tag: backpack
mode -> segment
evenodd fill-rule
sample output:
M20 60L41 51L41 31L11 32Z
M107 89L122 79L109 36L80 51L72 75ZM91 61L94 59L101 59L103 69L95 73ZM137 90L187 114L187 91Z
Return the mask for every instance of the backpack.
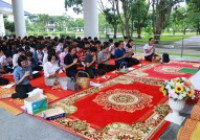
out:
M170 61L169 54L167 53L163 53L162 58L162 62L164 63L168 63Z

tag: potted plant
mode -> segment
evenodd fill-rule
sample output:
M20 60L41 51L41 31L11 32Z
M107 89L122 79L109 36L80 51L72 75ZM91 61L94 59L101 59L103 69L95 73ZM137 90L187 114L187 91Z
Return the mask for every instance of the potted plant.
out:
M185 105L185 101L189 98L195 99L195 92L193 84L187 79L185 78L176 78L167 81L162 85L160 89L164 96L168 96L170 98L169 101L169 105L172 111L165 119L166 120L173 122L179 125L181 125L181 124L185 118L185 117L180 116L180 111L182 111L184 109Z

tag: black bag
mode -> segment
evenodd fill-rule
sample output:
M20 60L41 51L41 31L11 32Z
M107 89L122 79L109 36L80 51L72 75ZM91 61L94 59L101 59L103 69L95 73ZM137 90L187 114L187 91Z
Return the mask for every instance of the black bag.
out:
M162 58L162 62L164 63L168 63L170 61L169 54L167 53L163 53Z

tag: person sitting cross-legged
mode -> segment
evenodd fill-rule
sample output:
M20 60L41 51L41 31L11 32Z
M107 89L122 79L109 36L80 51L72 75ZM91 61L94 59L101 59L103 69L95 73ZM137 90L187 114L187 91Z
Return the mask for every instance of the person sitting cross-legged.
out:
M59 73L59 72L61 69L61 67L59 67L58 62L58 58L56 54L54 53L49 53L48 56L48 61L49 62L45 63L44 68L45 84L46 86L50 86L54 88L52 89L56 89L56 88L61 85L60 80L60 79L62 79L57 77Z
M130 60L126 58L128 58L130 54L125 51L127 50L125 50L123 41L121 41L119 42L119 46L115 51L115 57L116 67L119 68L120 68L121 65L124 64L122 65L126 64L128 68L129 67L133 65L134 64L130 61L128 61Z
M87 55L85 61L86 67L86 71L89 75L91 79L92 78L99 76L97 75L101 75L105 74L105 71L101 69L96 69L97 59L97 49L96 47L92 47L91 46L90 51Z
M30 80L32 77L31 72L32 74L32 70L30 66L28 66L28 64L26 56L21 55L20 57L19 55L18 61L18 65L15 69L13 73L14 78L16 87L15 86L16 93L12 94L4 95L0 96L0 98L10 98L8 97L14 98L18 98L23 99L28 97L28 96L27 92L28 93L34 90L35 88L31 86L30 81Z
M64 67L66 71L66 74L68 77L75 78L78 71L77 68L78 59L76 55L76 48L72 47L69 47L68 52L69 53L65 56L64 61Z
M155 55L154 38L153 40L153 38L149 38L149 43L144 46L144 56L146 61L152 61Z
M113 71L117 68L113 65L109 65L109 61L111 57L111 54L109 52L109 45L104 45L103 47L102 45L102 50L98 53L97 57L98 63L98 68L101 69L105 70L107 72Z

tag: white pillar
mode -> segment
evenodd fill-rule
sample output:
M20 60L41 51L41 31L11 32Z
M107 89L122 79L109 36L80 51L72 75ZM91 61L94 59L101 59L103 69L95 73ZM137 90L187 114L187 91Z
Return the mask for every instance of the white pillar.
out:
M26 34L25 18L24 15L23 0L12 0L13 12L14 16L15 30L17 38L19 36L23 38Z
M0 13L0 36L4 36L5 34L5 28L4 23L3 14Z
M90 37L88 36L94 37L98 37L98 13L97 0L83 0L83 4L84 20L84 33L85 37Z

